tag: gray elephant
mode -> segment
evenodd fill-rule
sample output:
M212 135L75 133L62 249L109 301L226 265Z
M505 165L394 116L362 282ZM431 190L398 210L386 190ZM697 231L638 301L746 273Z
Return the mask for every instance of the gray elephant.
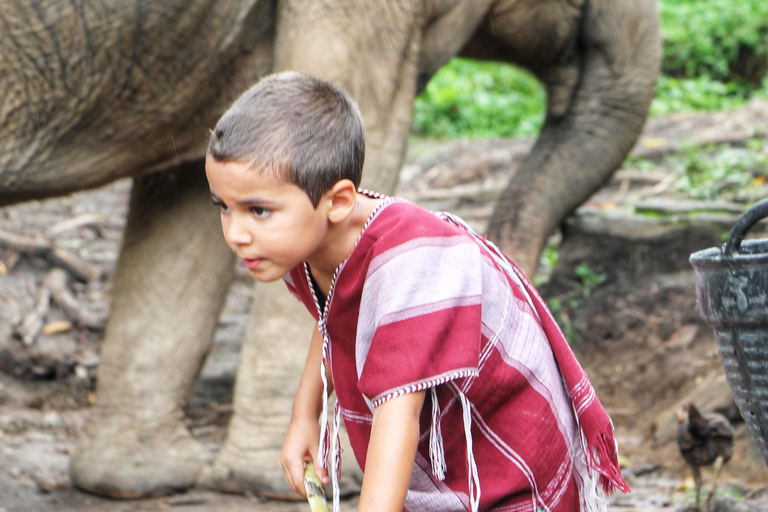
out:
M358 102L366 122L367 146L364 186L389 194L394 190L409 131L414 95L447 60L455 55L512 62L527 67L545 84L549 100L547 117L537 144L498 202L487 233L530 274L550 231L608 179L637 140L655 89L660 57L658 16L655 0L341 0L334 2L303 0L166 0L159 2L104 0L61 2L50 0L8 0L0 3L0 206L29 199L49 197L98 186L122 177L134 177L126 231L114 279L112 307L101 356L96 400L71 462L72 481L83 489L118 497L146 496L203 483L228 491L280 492L286 489L278 456L312 323L279 284L258 286L252 319L245 334L235 390L234 412L224 446L214 457L194 440L183 424L184 406L204 360L233 271L233 256L222 240L217 213L212 209L203 171L203 157L210 127L239 94L266 73L293 68L345 87Z

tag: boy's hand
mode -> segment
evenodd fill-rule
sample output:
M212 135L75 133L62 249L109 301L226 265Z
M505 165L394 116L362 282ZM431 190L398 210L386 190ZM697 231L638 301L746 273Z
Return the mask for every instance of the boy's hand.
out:
M317 451L319 444L320 427L317 419L292 417L281 453L281 464L285 475L286 481L291 489L302 496L306 497L306 492L303 481L305 464L308 460L313 462L316 473L324 484L330 483L327 468L320 468L317 459Z
M280 457L286 480L290 488L302 496L307 497L303 482L303 477L305 462L312 461L318 476L325 485L329 482L328 472L326 468L320 468L317 460L317 452L319 444L320 427L318 420L322 409L324 388L319 370L322 364L322 354L323 338L316 324L311 340L306 362L293 407L291 420ZM328 384L327 391L329 396L333 389L331 378L326 368L326 376Z

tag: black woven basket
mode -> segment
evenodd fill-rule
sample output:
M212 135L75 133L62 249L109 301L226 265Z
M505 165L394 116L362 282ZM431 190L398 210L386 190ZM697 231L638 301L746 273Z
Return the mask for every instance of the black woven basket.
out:
M751 435L758 445L768 464L768 239L757 239L743 240L744 235L754 224L768 215L768 198L749 208L736 223L722 249L712 248L696 252L689 257L696 273L696 292L699 306L703 319L713 327L716 341L729 383L734 393L736 402Z

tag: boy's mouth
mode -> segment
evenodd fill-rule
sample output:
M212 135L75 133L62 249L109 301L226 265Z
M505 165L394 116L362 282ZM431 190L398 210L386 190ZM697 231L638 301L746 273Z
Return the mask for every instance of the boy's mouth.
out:
M257 268L264 262L264 258L257 258L253 259L247 258L242 258L242 259L244 263L247 268L252 270Z

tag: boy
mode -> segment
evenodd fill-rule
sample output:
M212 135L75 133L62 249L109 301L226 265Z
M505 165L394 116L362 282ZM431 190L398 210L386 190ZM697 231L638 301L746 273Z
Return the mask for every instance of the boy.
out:
M536 291L508 259L454 216L432 213L405 201L359 190L364 154L364 134L360 112L348 96L331 85L297 73L281 73L260 80L225 113L211 135L205 166L214 202L219 206L225 239L259 282L284 279L290 291L303 302L317 321L281 456L288 486L304 496L302 478L305 461L313 461L322 479L328 483L327 461L331 461L331 479L336 485L339 468L338 428L342 416L356 457L364 471L359 511L445 511L464 510L567 511L605 508L601 496L615 488L628 491L619 471L612 426L585 375ZM327 395L336 391L333 437L327 426ZM338 511L338 492L334 492L334 506Z

